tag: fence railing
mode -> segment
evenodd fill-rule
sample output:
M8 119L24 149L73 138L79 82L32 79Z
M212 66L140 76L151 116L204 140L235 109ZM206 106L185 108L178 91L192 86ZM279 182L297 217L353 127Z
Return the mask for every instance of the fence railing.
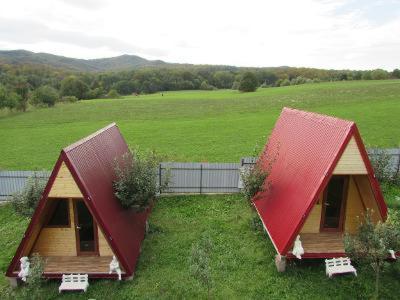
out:
M240 167L251 166L256 162L256 158L252 157L241 158L240 163L193 163L165 162L160 164L157 171L157 181L159 184L164 180L168 171L170 178L170 183L168 189L163 193L193 193L197 194L210 193L235 193L239 192L241 187L240 172ZM27 171L0 171L0 201L5 200L14 193L19 191L25 186L27 179L35 173L46 180L51 173L46 171L39 172ZM390 156L390 169L393 173L400 174L400 149L368 149L370 157L377 155L383 151Z

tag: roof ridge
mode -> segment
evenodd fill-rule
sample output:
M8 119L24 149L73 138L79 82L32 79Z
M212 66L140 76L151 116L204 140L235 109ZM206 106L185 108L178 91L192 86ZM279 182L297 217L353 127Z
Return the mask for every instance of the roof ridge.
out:
M110 124L87 136L70 145L63 148L63 151L67 153L68 152L83 144L102 133L113 127L117 127L116 123L114 122Z
M313 117L315 121L323 121L338 122L338 121L347 123L351 126L355 124L355 122L350 120L344 119L338 117L330 116L325 114L300 110L298 109L287 107L283 107L282 113L284 111L296 113L300 116L303 117Z

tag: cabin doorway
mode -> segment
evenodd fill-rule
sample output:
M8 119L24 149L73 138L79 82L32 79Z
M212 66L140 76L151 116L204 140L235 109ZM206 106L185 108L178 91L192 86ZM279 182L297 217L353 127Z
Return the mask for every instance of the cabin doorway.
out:
M74 203L75 227L76 237L77 255L98 255L97 231L97 227L90 212L87 207L83 200L75 200Z
M321 231L343 231L344 210L347 196L348 176L332 176L325 190L323 200L323 205L321 221Z

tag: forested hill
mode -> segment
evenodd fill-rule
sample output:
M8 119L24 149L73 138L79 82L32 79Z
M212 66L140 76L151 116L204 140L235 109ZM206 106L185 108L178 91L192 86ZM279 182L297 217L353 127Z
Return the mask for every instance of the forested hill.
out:
M44 53L36 53L24 50L16 50L4 51L0 51L0 62L8 64L33 64L44 65L74 71L86 72L91 71L113 71L133 69L140 67L161 66L165 66L169 64L160 60L148 60L135 55L123 55L115 57L96 59L79 59Z

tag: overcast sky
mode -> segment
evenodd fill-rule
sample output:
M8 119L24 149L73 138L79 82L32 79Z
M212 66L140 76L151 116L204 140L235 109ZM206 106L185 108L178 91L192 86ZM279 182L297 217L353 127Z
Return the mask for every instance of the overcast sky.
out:
M115 56L123 54L134 54L150 59L159 59L171 62L203 64L223 64L241 66L297 66L344 69L361 69L382 68L390 70L400 67L400 0L305 0L291 1L283 0L267 1L205 0L199 1L181 0L144 0L140 1L100 0L2 0L0 12L0 49L25 49L37 52L45 52L79 58L95 58Z

